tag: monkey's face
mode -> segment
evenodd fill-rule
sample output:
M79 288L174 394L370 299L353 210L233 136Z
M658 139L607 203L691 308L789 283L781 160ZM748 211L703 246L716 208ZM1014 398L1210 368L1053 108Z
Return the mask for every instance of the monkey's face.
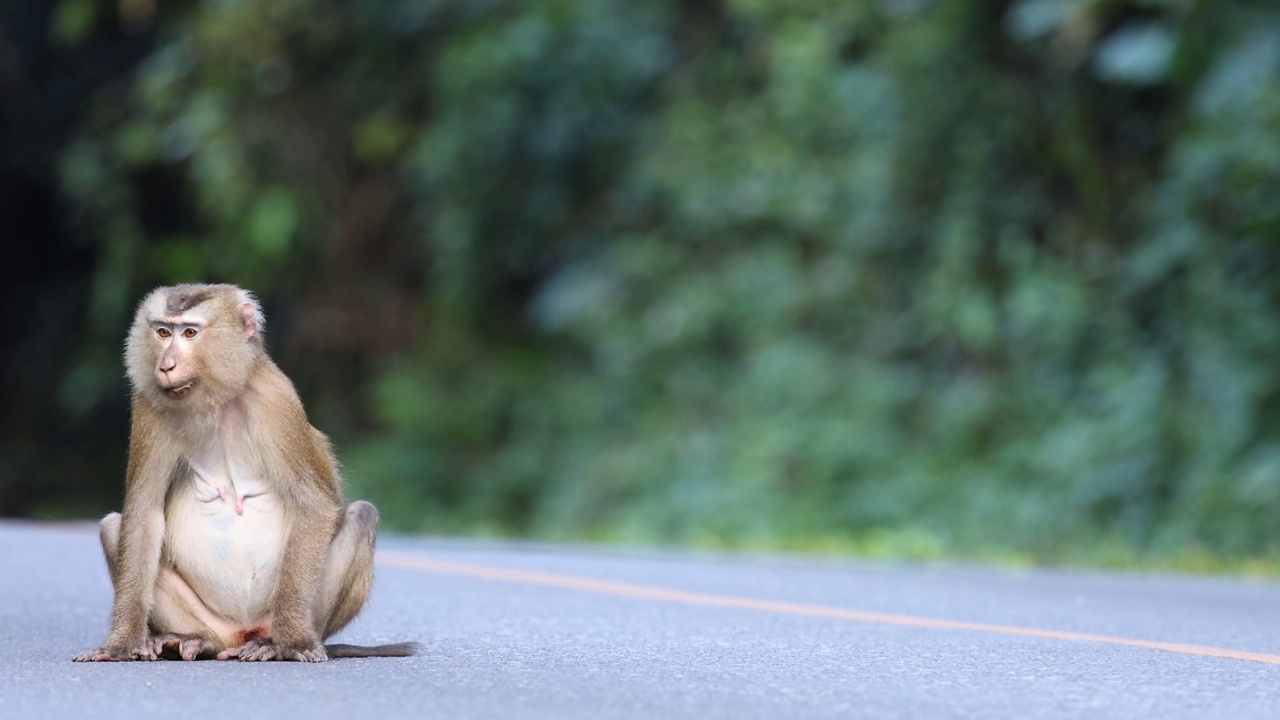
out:
M170 399L180 400L188 396L200 382L199 345L202 339L202 332L205 328L203 319L181 318L174 320L168 319L151 323L157 355L154 372L157 388Z
M127 344L126 360L133 389L162 405L184 406L200 398L198 405L219 404L232 398L244 387L254 360L262 348L257 333L259 319L256 303L245 299L243 290L229 286L203 285L186 285L159 289L146 298L140 306Z

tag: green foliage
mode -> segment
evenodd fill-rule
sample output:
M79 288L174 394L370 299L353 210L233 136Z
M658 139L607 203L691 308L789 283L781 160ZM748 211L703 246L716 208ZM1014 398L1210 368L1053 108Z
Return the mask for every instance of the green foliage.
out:
M1097 552L1263 554L1280 539L1280 373L1280 280L1280 13L1242 0L860 2L747 0L708 5L640 0L487 2L248 0L195 5L164 18L152 53L125 85L107 87L61 161L64 187L102 251L94 307L114 330L146 283L208 276L235 280L296 311L280 344L286 369L330 363L301 381L346 454L352 492L381 502L390 525L409 530L772 546L900 547L911 553L1012 551L1051 561ZM58 34L78 38L91 2L62 0ZM66 380L71 397L100 373L88 368Z

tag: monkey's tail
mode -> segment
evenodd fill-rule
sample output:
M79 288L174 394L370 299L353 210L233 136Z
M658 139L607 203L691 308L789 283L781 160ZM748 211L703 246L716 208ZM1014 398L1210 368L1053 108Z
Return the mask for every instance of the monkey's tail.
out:
M418 654L421 649L420 645L414 641L372 646L365 646L346 644L325 644L325 650L330 658L357 658L380 657L408 657Z

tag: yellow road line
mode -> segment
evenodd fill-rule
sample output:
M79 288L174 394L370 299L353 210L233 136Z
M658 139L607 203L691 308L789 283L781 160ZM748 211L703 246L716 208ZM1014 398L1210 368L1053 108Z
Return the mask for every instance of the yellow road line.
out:
M654 586L446 561L416 555L379 551L376 559L381 566L439 574L575 590L615 596L701 606L734 608L783 614L932 629L973 631L1025 637L1137 647L1191 655L1252 661L1280 665L1280 655L1182 643L1150 641L1094 634L948 620L930 617L851 610L833 607L684 591Z

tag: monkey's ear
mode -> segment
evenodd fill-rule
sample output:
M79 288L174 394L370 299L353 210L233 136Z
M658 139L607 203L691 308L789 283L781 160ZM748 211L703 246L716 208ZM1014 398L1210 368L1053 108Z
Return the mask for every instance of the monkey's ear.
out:
M238 308L241 326L246 338L251 338L259 331L260 313L257 304L251 301L247 301L239 304Z

